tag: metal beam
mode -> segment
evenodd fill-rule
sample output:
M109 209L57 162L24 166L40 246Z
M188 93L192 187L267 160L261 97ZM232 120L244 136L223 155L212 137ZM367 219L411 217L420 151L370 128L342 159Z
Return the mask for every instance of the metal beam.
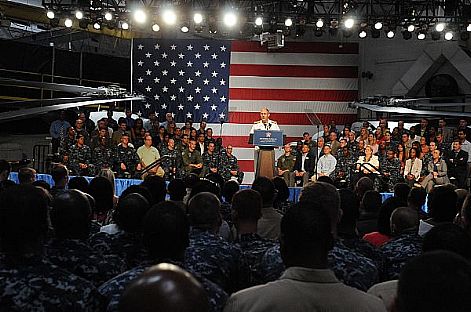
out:
M0 85L26 88L39 89L43 89L55 91L71 93L80 94L87 93L106 94L106 89L102 89L82 86L53 83L44 82L28 81L0 77Z
M386 113L401 114L415 115L426 116L442 116L446 115L448 117L471 117L471 113L454 112L446 111L439 111L419 110L401 107L383 106L368 104L358 103L354 103L350 105L355 108L361 108L376 112Z

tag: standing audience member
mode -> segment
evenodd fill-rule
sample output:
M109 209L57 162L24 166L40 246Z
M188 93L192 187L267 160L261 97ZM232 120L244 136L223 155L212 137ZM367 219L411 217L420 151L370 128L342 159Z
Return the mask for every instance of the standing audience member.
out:
M65 120L66 114L65 110L64 112L62 109L59 113L59 119L56 120L51 123L49 131L52 138L51 142L52 144L52 153L56 153L61 143L65 138L67 134L67 129L71 126L69 122Z

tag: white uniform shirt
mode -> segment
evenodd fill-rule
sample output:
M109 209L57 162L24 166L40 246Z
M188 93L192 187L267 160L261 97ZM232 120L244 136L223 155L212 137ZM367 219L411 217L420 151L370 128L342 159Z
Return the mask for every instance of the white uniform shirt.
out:
M265 124L260 120L256 122L255 122L252 127L250 131L250 134L253 134L255 130L280 130L276 121L270 120Z

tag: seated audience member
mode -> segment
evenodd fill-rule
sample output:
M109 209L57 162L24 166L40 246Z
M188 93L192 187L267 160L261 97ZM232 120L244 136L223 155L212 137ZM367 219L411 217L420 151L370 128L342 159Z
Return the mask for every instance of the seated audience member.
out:
M318 159L316 177L317 179L322 176L326 176L330 177L334 172L336 167L337 161L335 157L331 154L331 150L330 146L326 145L325 145L323 149L323 155ZM304 187L307 184L303 184Z
M19 184L30 184L36 181L36 170L32 168L27 167L23 167L18 170L18 178Z
M140 161L139 157L133 147L129 143L129 133L124 133L121 137L121 143L115 148L114 163L114 170L117 174L118 177L133 177L135 174L138 165Z
M291 152L291 146L290 144L286 144L285 146L284 144L284 154L280 156L277 160L277 167L276 165L277 172L277 176L281 177L285 180L286 184L290 187L294 187L294 182L292 174L296 159L296 158Z
M8 311L101 311L102 307L102 298L92 283L54 265L44 258L43 244L47 236L49 219L48 208L48 199L44 191L31 185L12 186L0 194L0 235L2 256L0 260L0 302L1 310Z
M407 206L412 209L418 212L419 216L419 219L422 220L427 218L427 214L424 212L423 207L425 204L427 198L427 194L424 188L420 187L413 187L410 191L407 200Z
M260 267L262 264L261 259L266 250L274 246L275 242L260 237L257 233L257 223L262 215L262 197L257 191L249 189L245 189L237 192L232 199L233 219L234 224L237 231L237 235L235 240L236 244L242 251L242 255L247 262L250 270L250 275L248 285L252 286L264 283L266 281L264 276L260 275L263 271Z
M372 260L359 254L345 246L338 237L337 232L337 225L340 220L341 215L340 206L340 200L338 192L333 185L322 182L316 182L316 183L303 188L300 198L300 202L305 202L309 205L314 205L329 213L331 224L332 233L335 239L333 248L328 254L329 266L335 273L337 278L349 286L365 291L378 281L378 269ZM280 253L280 246L271 247L264 256L263 260L267 269L264 273L268 280L275 280L280 276L284 269Z
M151 203L150 201L151 206L162 201L165 201L167 193L167 188L165 180L162 177L158 176L153 176L149 175L144 178L144 180L141 184L141 186L145 187L148 189L152 196L153 201Z
M240 188L238 182L231 180L226 182L225 182L222 189L223 201L221 204L221 215L224 221L226 221L231 228L233 224L232 217L232 207L231 209L232 203L232 199L234 195Z
M365 193L360 203L360 213L359 218L357 222L357 226L358 234L362 237L367 233L377 231L377 225L379 212L382 202L382 197L380 193L374 190L370 190Z
M404 178L406 182L409 186L413 186L419 180L422 168L422 161L419 157L419 153L417 149L417 148L412 147L409 152L409 158L407 159L405 163L404 174Z
M73 175L86 176L90 175L90 165L92 161L92 156L90 147L85 143L85 138L83 134L77 134L77 140L75 144L70 148L69 153L68 161L67 165Z
M205 312L209 311L208 297L203 287L190 273L175 265L167 263L162 263L151 267L143 273L127 287L119 303L118 310L122 312L172 311L191 312ZM171 285L174 287L167 287Z
M429 174L422 180L421 185L425 188L427 192L430 192L432 188L436 185L441 185L449 183L449 180L447 174L447 166L445 161L439 157L441 157L440 150L436 149L432 152L432 160L428 164L427 172L428 170Z
M209 142L207 150L202 153L203 165L203 169L202 176L206 176L207 174L214 173L218 173L223 172L219 169L221 169L221 155L215 151L215 145L213 142ZM203 134L199 136L203 138L201 140L205 141L204 140L204 134ZM204 147L204 143L199 143L202 144ZM197 147L199 146L201 145L197 145Z
M109 224L111 220L114 207L114 192L112 188L111 182L107 179L103 177L94 177L90 182L88 189L88 193L94 198L95 204L94 211L92 211L92 220L94 220L99 224L103 226Z
M90 281L97 286L126 270L125 262L116 256L106 256L94 250L87 242L90 232L90 221L91 209L89 201L85 194L77 190L64 190L56 195L52 205L51 216L51 220L55 235L46 245L47 259L56 265L64 269Z
M114 219L117 224L111 224L102 228L101 232L93 235L90 239L90 243L94 249L98 250L104 254L117 255L126 262L127 267L131 268L138 264L147 257L145 250L141 243L142 235L142 223L145 215L149 209L149 203L141 194L132 193L121 198L114 214Z
M53 197L57 194L65 190L68 182L69 180L69 173L67 167L61 164L58 164L53 167L51 172L51 176L54 182L54 186L52 187L50 192Z
M257 233L263 238L271 240L278 240L280 233L280 224L282 215L274 209L274 203L276 194L276 190L273 182L269 179L265 177L259 177L254 180L252 185L252 189L258 192L262 197L262 215L258 222Z
M455 217L458 212L456 205L457 199L457 195L452 185L444 185L433 188L428 195L428 202L427 200L428 212L429 218L425 220L420 220L419 235L422 236L430 230L434 226L440 223L453 222Z
M422 238L417 233L419 220L417 211L411 209L407 207L401 207L394 210L391 216L391 231L393 238L388 242L381 246L381 252L383 259L383 273L382 280L386 280L397 279L402 268L405 263L412 258L420 254L422 246Z
M196 141L193 139L191 139L188 144L188 148L182 152L182 162L184 174L185 176L189 174L194 173L201 177L203 166L203 161L202 157L200 153L196 148Z
M366 176L374 181L377 175L379 175L380 164L379 163L378 156L374 155L372 147L370 145L366 145L365 150L365 155L359 157L356 163L356 172L358 172L358 176L361 177Z
M309 150L309 145L303 143L301 152L296 158L295 163L293 169L294 172L291 173L292 177L291 179L296 187L297 183L301 183L301 186L306 185L314 172L313 173L314 167L314 159L312 155Z
M115 207L117 203L119 198L120 197L116 196L116 189L115 176L113 171L109 168L101 168L103 169L99 170L96 176L99 177L103 177L109 180L111 184L114 196L113 202L114 200L114 205Z
M337 161L335 170L331 177L334 179L336 185L342 187L350 185L351 181L351 176L352 166L355 162L354 156L351 152L346 145L340 148L337 155ZM345 144L345 140L341 140L341 144Z
M160 154L158 150L152 145L152 136L146 135L144 140L144 144L138 148L136 152L140 159L140 163L136 166L138 170L142 170L152 164L156 161L160 159ZM147 174L153 175L157 175L163 177L165 173L161 166L157 165L148 171Z
M74 189L79 190L83 192L88 194L89 193L88 186L89 188L89 183L87 179L85 177L81 176L77 176L70 178L70 179L68 183L68 189Z
M210 309L211 312L222 311L228 295L213 283L182 264L184 260L185 250L189 243L189 225L185 213L181 211L175 203L169 202L160 202L152 207L147 213L143 221L143 244L148 252L149 258L130 270L110 280L99 287L99 292L109 301L107 311L114 312L118 310L118 304L123 293L128 285L150 267L159 263L168 262L180 266L192 274L203 286L208 296ZM161 311L168 311L165 308Z
M242 184L244 176L244 172L241 171L238 163L238 159L233 154L233 145L227 145L224 157L223 155L221 160L222 164L222 168L221 173L226 182L231 179L235 179L239 184Z
M397 296L395 302L395 311L402 312L451 311L471 311L471 264L463 257L448 251L433 251L435 252L426 253L413 259L406 265L401 273L398 284Z
M167 193L168 191L170 201L174 202L175 203L182 208L183 211L186 212L186 206L183 201L186 194L186 189L184 181L181 179L172 179L168 184L167 189Z
M224 310L225 312L240 311L248 312L265 311L344 311L351 310L353 306L357 311L386 311L381 301L358 290L345 285L337 279L333 271L329 269L328 255L334 244L334 239L332 235L331 222L329 216L319 203L313 203L304 201L297 204L288 211L282 221L281 254L286 270L279 279L273 282L243 290L231 296Z
M220 202L214 193L203 192L197 194L190 199L188 206L188 213L191 227L190 238L190 243L185 253L185 267L209 279L230 293L245 286L245 280L246 268L242 265L241 250L237 247L229 243L217 235L222 222L220 214Z
M33 186L41 187L49 193L50 193L51 188L50 184L43 180L37 180L30 184Z
M387 178L385 187L387 192L391 192L394 190L394 186L398 183L403 179L401 175L401 163L399 159L395 156L395 152L392 148L386 150L386 158L380 163L381 173Z
M462 144L457 138L452 145L452 150L448 151L446 156L447 166L447 170L448 176L453 184L455 184L459 188L466 188L466 180L468 173L468 153L462 149Z
M355 183L354 192L356 195L358 200L362 200L363 197L366 192L370 190L374 190L374 184L372 180L367 177L362 177Z
M289 201L290 195L290 190L287 185L284 179L280 177L273 177L273 182L275 186L276 191L276 195L274 203L274 208L278 211L282 213L282 214L287 211L292 204L292 203L293 202Z

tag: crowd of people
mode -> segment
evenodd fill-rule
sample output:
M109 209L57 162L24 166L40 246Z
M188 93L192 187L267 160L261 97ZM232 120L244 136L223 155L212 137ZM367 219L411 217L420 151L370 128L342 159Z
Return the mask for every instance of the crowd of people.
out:
M37 180L33 168L23 167L18 170L18 185L8 179L11 168L8 162L0 159L0 310L5 311L245 311L438 311L471 311L471 196L468 191L449 184L433 187L428 194L427 213L421 209L427 198L425 188L396 183L393 196L384 201L369 177L360 178L353 189L337 189L330 177L322 176L304 186L297 203L288 202L289 190L283 177L255 179L250 188L242 189L235 180L226 181L219 173L211 173L203 178L191 172L185 179L175 178L168 183L159 175L147 175L140 185L132 185L118 197L114 193L114 172L104 168L89 182L82 176L69 178L69 169L62 164L55 165L51 173L55 185Z

